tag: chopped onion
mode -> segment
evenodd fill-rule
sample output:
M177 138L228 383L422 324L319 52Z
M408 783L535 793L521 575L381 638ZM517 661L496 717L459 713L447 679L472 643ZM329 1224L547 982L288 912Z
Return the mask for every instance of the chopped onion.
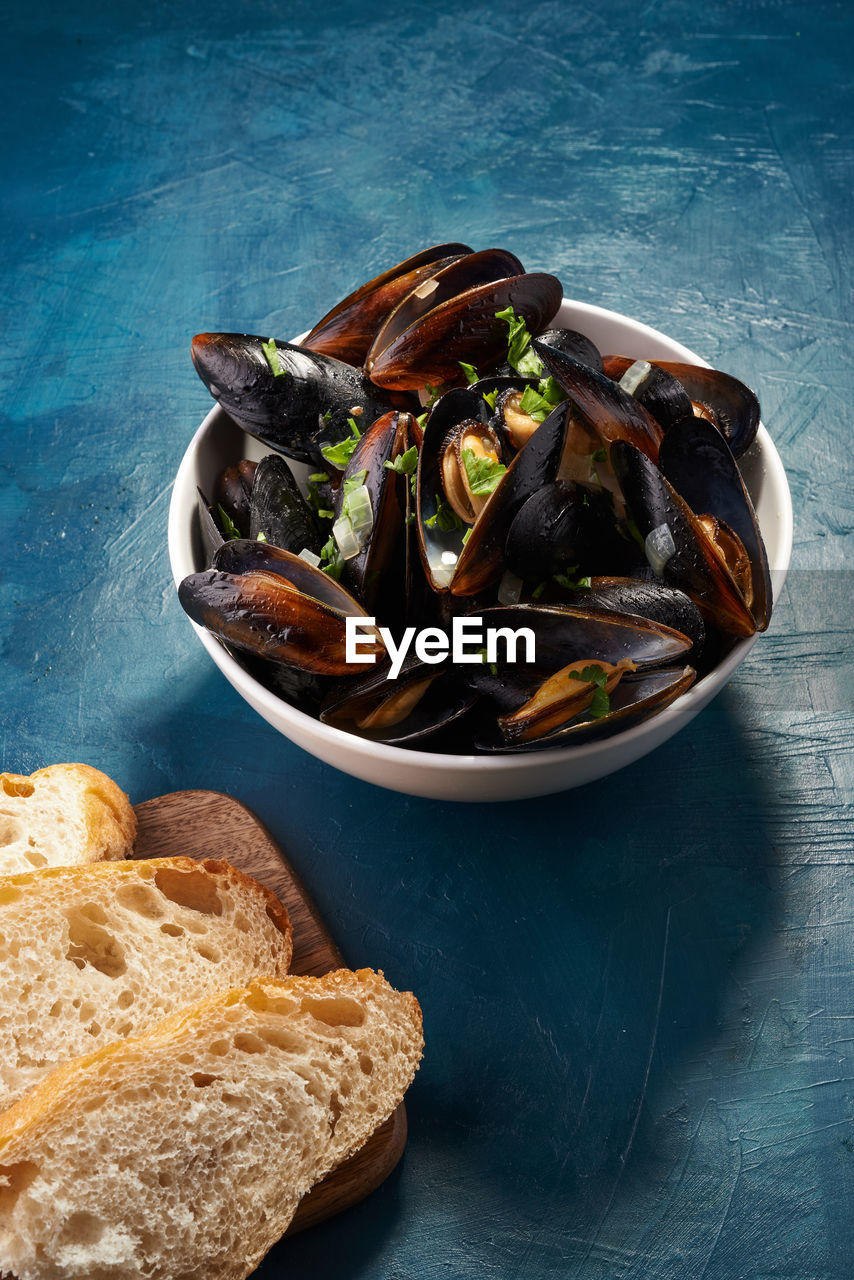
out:
M342 557L346 560L351 559L358 555L362 549L363 543L356 536L348 516L342 516L332 525L332 532Z
M299 554L299 558L301 558L313 567L318 567L321 563L321 558L309 549L304 547Z
M363 484L347 495L344 508L347 517L351 523L354 534L359 537L370 532L373 526L373 515L370 496L367 486Z
M645 552L648 563L657 576L661 576L663 569L676 552L676 546L668 523L663 523L648 534L645 541Z
M619 381L619 386L630 395L634 395L639 387L652 371L652 364L645 360L637 360L627 368Z
M497 598L499 603L503 605L514 605L519 602L523 586L523 580L507 569L502 577L498 589Z

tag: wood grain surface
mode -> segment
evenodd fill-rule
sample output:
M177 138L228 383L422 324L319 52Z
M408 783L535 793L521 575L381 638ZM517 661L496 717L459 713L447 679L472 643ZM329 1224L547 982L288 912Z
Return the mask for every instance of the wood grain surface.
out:
M225 859L275 892L287 908L293 929L293 955L291 969L294 974L320 976L343 965L341 954L291 864L258 818L240 802L222 793L198 790L172 793L137 805L138 831L134 857L139 859L174 856ZM406 1113L402 1103L359 1152L334 1170L303 1199L287 1234L294 1234L320 1222L362 1200L383 1182L401 1158L406 1140Z

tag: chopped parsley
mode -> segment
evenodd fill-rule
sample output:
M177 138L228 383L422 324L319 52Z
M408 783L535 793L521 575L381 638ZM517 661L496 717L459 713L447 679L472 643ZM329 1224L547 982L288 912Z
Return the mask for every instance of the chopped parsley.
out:
M266 342L262 342L261 345L263 353L274 376L285 376L287 370L282 367L278 348L275 339L270 339Z
M256 535L256 541L266 543L268 540L266 534L262 531Z
M323 446L320 451L324 459L339 470L344 470L349 462L362 436L354 417L348 417L348 423L351 435L335 445Z
M489 457L478 457L472 449L465 448L462 452L462 458L470 491L475 496L488 496L494 492L507 469L503 464Z
M483 647L475 652L479 655L483 664L487 664L488 663L490 672L493 676L497 676L498 672L497 664L488 662L488 652L486 647Z
M496 318L506 322L509 330L508 351L508 362L522 377L542 378L544 371L542 361L531 348L532 336L528 330L525 319L515 314L511 306L496 314Z
M434 515L424 520L425 526L429 528L437 528L442 532L449 532L463 528L465 522L460 518L451 505L444 500L440 495L435 494L436 508Z
M337 581L340 579L345 562L340 552L334 537L331 533L329 539L320 551L321 570Z
M418 448L414 444L410 449L399 455L391 461L387 461L383 463L384 468L391 470L401 475L412 475L415 471L417 467L418 457Z
M431 408L440 397L441 393L441 387L429 384L425 384L424 389L427 398L426 403L426 408Z
M494 410L498 393L498 388L490 392L486 392L482 393L482 399L487 403L490 408Z
M323 506L323 499L320 494L317 486L329 482L331 476L326 472L317 472L309 475L307 486L307 499L310 506L319 518L328 519L333 518L334 512Z
M467 379L468 386L470 387L479 381L479 374L474 366L463 361L459 361L460 366L465 374Z
M568 672L568 678L594 684L595 688L592 701L588 709L590 714L594 718L600 718L608 713L610 709L610 699L605 687L608 677L602 667L597 665L587 665L581 671L575 670Z
M221 528L224 536L226 540L239 539L243 536L240 531L228 515L221 504L218 504L217 511L219 515Z

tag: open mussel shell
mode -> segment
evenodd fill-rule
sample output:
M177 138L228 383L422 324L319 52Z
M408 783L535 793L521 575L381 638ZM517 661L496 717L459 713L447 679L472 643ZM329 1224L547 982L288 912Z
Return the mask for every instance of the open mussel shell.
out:
M524 652L523 628L532 634L535 646L535 660L508 661L501 651L493 665L486 660L468 667L469 682L485 700L493 702L498 718L515 717L552 676L570 666L631 663L638 671L680 664L680 671L692 644L689 638L670 627L639 617L601 613L577 607L525 605L480 609L477 614L485 628L505 629L518 633L516 659ZM494 719L481 714L476 744L483 750L506 749L505 739ZM565 726L548 722L549 730L535 734L523 744L527 750ZM571 716L572 721L588 719L586 711ZM614 714L620 707L617 701L611 703Z
M249 522L249 538L256 539L262 534L267 541L296 554L305 549L318 555L325 540L313 512L305 500L287 463L278 454L271 454L262 459L257 468L250 499Z
M497 319L496 313L510 307L524 318L531 333L541 331L557 310L562 298L562 286L556 277L543 273L526 273L468 288L433 307L385 344L381 333L368 357L371 381L386 389L418 390L428 384L434 386L458 382L461 377L460 361L485 368L496 364L507 351L507 323Z
M589 588L577 589L567 595L566 602L589 612L638 616L665 625L683 634L692 641L692 647L686 655L695 666L705 646L706 627L699 609L685 593L658 580L644 580L630 577L592 576Z
M264 339L252 335L228 333L197 334L192 343L192 358L199 376L228 415L244 430L279 451L303 462L316 462L321 444L335 443L349 435L347 420L356 408L366 421L373 421L392 407L387 397L358 370L349 365L284 342L275 341L279 371L275 373L263 349Z
M609 357L604 369L606 375L641 403L654 417L664 432L681 419L692 414L692 401L681 382L673 375L659 365L645 360L631 360L621 357Z
M337 304L314 326L301 345L311 350L357 366L361 366L382 324L403 299L443 267L472 252L469 246L459 243L447 243L426 249L391 268L364 284Z
M474 596L499 578L505 567L505 547L507 534L515 516L530 495L549 482L556 474L564 445L568 406L562 403L551 413L516 455L486 504L480 512L460 553L450 585L451 593L456 596Z
M518 660L512 662L504 660L502 648L494 671L487 661L466 666L467 677L473 688L493 701L502 712L514 710L530 698L543 681L572 662L586 663L600 661L616 664L627 658L640 669L677 663L684 660L691 648L691 640L673 628L639 617L594 612L572 606L521 604L480 609L477 613L485 628L506 629L517 632L526 627L534 635L535 661ZM520 639L516 654L517 659L526 651Z
M697 605L707 622L732 635L747 637L756 632L756 623L740 589L697 515L648 458L630 444L619 440L612 445L610 458L628 509L647 546L651 537L658 550L656 572L668 584L683 590Z
M659 447L663 432L655 418L635 399L609 378L564 353L535 340L532 345L548 370L593 427L605 446L609 447L617 440L627 441L653 461L657 461Z
M347 662L345 615L312 596L303 594L277 574L259 571L236 575L213 569L186 577L179 586L179 600L190 618L230 645L259 657L293 665L316 674L338 676L353 673L356 665L368 665L370 657L357 664ZM385 646L376 632L375 639L363 641L360 651L365 654L383 655Z
M741 381L724 372L681 362L651 360L652 364L677 379L694 406L694 412L711 420L725 438L734 456L738 458L750 447L756 435L760 420L760 404L754 392ZM609 377L618 379L633 362L631 357L609 355L605 357L605 370Z
M378 332L365 359L365 372L373 376L376 364L382 353L430 311L479 287L524 274L524 267L515 255L500 249L488 249L456 259L433 274L402 299L398 306L391 312ZM457 368L456 376L462 376Z
M685 419L667 433L661 447L659 466L663 475L697 515L712 515L738 537L749 562L748 589L742 590L759 631L764 631L769 624L772 606L772 589L766 551L752 504L731 451L725 440L711 423L705 419L691 416Z
M660 711L690 689L696 680L697 672L690 666L649 670L625 674L610 695L608 713L597 718L586 713L540 737L524 741L495 743L493 750L501 752L526 752L572 746L595 738L606 737L622 731Z
M357 733L361 736L392 745L421 744L442 734L464 717L476 701L476 694L444 665L428 665L410 656L396 679L388 680L389 663L385 663L369 674L341 684L325 700L319 716L322 722Z
M399 546L399 535L404 519L404 505L400 501L401 481L408 482L408 478L399 476L386 465L407 450L410 426L414 421L408 413L392 411L377 419L363 435L347 464L335 501L336 519L341 514L346 482L362 472L366 473L363 481L369 493L373 515L373 525L361 551L346 561L343 576L347 586L359 600L372 608L381 586L385 584L387 570Z

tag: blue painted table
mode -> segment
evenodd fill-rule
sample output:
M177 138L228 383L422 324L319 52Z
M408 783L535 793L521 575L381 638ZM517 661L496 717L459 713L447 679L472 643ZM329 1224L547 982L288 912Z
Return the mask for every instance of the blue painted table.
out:
M424 1005L428 1052L409 1100L411 1135L405 1162L380 1192L357 1209L275 1251L262 1276L577 1278L581 1280L842 1280L854 1274L852 744L851 184L851 7L832 3L559 3L317 4L200 0L132 6L47 1L4 13L4 393L3 767L27 772L49 761L82 758L108 771L138 800L181 787L221 788L251 805L288 848L350 962L382 967L397 985L414 989ZM187 361L193 331L240 328L285 336L303 329L358 282L424 244L455 238L512 248L529 267L555 271L569 294L649 321L754 385L788 472L797 509L794 568L770 629L722 697L659 752L607 781L548 800L494 808L415 801L357 783L299 752L256 718L211 667L179 609L168 573L164 534L171 475L209 400Z

